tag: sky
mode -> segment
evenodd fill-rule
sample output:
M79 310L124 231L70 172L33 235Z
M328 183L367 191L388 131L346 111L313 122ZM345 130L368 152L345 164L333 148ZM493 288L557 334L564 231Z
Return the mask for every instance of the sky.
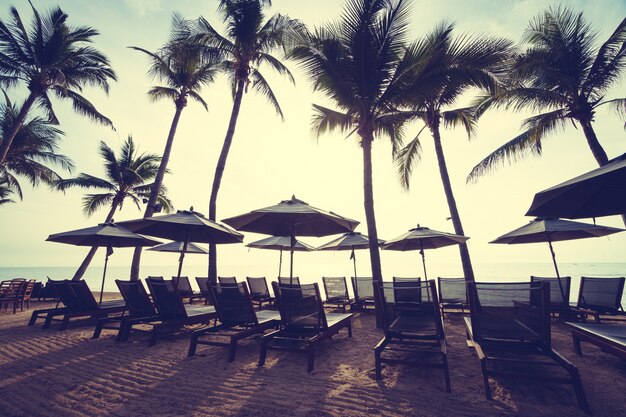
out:
M313 94L308 80L293 62L286 62L296 80L295 86L273 75L268 77L285 114L284 123L263 99L251 93L245 96L218 199L218 220L275 204L294 195L310 204L361 221L357 231L367 233L363 205L362 154L356 138L331 133L315 139L310 128L312 103L327 103L321 95ZM84 94L113 121L116 131L97 125L73 112L67 102L54 101L64 135L60 151L75 160L75 175L84 172L99 176L104 173L97 152L101 139L117 150L130 133L143 151L162 153L174 110L173 102L151 102L145 94L150 87L159 83L147 76L147 57L126 47L137 46L154 51L167 41L173 12L192 19L202 15L221 29L216 0L91 0L32 1L40 11L58 4L69 16L70 25L89 25L100 31L94 45L109 57L120 81L113 83L108 96L95 89L86 89ZM442 137L452 184L474 263L505 262L551 262L546 245L489 245L491 240L532 220L524 215L536 192L597 167L581 131L572 126L545 139L543 155L504 165L475 184L466 184L465 178L475 164L506 141L520 133L520 122L530 114L499 111L486 114L478 123L478 133L470 142L462 131L443 130ZM89 218L81 212L82 189L69 190L65 194L26 185L24 201L0 207L0 267L79 265L87 249L46 242L48 234L95 225L103 220L108 210L103 209ZM193 209L206 214L215 165L223 142L232 102L225 76L202 91L210 111L192 102L183 110L169 165L172 173L164 179L176 209ZM453 233L431 137L422 136L423 156L413 175L410 192L401 189L388 142L377 140L373 148L374 196L379 238L390 239L418 225ZM502 35L518 42L528 21L554 2L538 0L495 1L414 0L409 28L414 39L427 34L439 21L455 22L457 33ZM556 243L555 247L561 262L626 262L626 233L608 237ZM311 27L340 18L342 0L275 0L267 14L279 13L300 19ZM622 0L583 1L573 0L559 2L585 14L598 31L598 44L605 40L626 15L626 3ZM599 109L594 125L598 138L611 158L626 152L626 133L622 121L608 109ZM277 254L250 250L241 245L228 245L220 248L218 269L242 263L275 265ZM396 266L416 262L417 254L382 252L383 275L392 275ZM429 261L460 264L458 250L453 247L428 252ZM25 0L0 3L0 19L7 19L10 4L15 5L26 21L32 15ZM345 261L345 256L317 252L306 261L333 264ZM140 217L142 211L127 203L115 216L116 221ZM149 252L142 257L143 265L159 265L176 259ZM118 250L109 265L129 266L132 250ZM598 219L599 224L619 227L624 225L617 216ZM608 97L624 97L626 86L623 80L613 88ZM25 98L24 86L8 91L14 102ZM407 139L415 135L422 126L417 123L407 128ZM302 238L315 246L334 238ZM205 257L189 257L189 264L206 265ZM246 233L246 243L265 236ZM93 264L102 264L98 256Z

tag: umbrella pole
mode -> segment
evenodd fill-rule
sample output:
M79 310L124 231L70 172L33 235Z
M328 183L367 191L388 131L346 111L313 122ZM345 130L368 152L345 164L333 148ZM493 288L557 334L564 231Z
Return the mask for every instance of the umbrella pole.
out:
M99 301L99 305L103 304L102 303L103 297L103 293L105 281L107 267L109 255L109 250L107 250L106 253L105 257L105 261L103 273L101 288Z
M189 240L188 234L187 232L185 239L182 251L180 255L179 262L178 272L177 275L178 279L180 279L182 268L183 263Z
M423 267L424 275L424 279L427 280L427 274L426 267L425 256L423 248L423 243L420 239L420 252L419 252L422 258Z
M282 276L281 275L282 267L282 249L280 249L279 264L279 268L278 277Z
M569 305L569 300L567 299L566 301L566 298L562 283L561 281L559 272L556 260L555 253L553 249L552 243L549 234L548 236L548 243L550 250L557 277L557 279L562 297L564 302Z
M352 254L354 270L354 274L355 278L359 275L357 275L356 262L356 257L355 252L353 247L352 252Z
M290 256L290 284L293 284L293 261L295 242L295 237L292 233L291 239Z

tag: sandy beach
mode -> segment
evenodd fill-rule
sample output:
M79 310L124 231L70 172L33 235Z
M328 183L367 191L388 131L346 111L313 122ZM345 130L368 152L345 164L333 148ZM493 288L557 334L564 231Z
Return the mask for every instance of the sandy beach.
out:
M185 357L189 339L185 336L163 340L153 347L147 348L147 335L135 332L127 343L115 343L113 332L105 330L100 339L92 340L93 326L78 322L65 331L26 326L31 310L14 315L2 312L0 318L0 414L8 417L69 416L378 416L585 416L578 408L571 386L506 380L491 381L496 400L488 402L484 396L478 360L466 346L461 318L457 316L445 319L453 394L445 393L442 371L388 365L383 371L384 379L379 382L374 379L373 348L383 333L375 329L373 315L360 313L354 316L354 334L351 340L344 331L322 346L317 357L314 373L307 374L304 355L271 352L264 368L257 368L258 346L256 339L242 341L235 363L227 364L226 349L202 346L194 358ZM579 368L593 415L608 417L626 415L623 388L626 384L626 363L587 344L583 345L585 356L580 357L573 353L569 334L561 323L553 322L554 347ZM34 309L50 304L34 302Z

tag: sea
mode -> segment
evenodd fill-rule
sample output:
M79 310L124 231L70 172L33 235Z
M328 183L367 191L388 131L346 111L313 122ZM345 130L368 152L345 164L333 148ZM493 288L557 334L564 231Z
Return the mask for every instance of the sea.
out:
M530 276L555 276L553 263L473 263L476 281L491 282L515 282L528 281ZM581 276L604 277L617 277L626 276L626 263L559 263L560 276L572 276L571 302L576 302ZM0 280L22 277L44 281L49 277L53 279L72 278L77 266L53 267L0 267ZM302 283L318 282L321 286L321 276L353 276L352 263L341 264L307 263L295 269L294 276L299 276ZM265 276L270 282L278 276L278 265L254 264L244 264L220 265L218 276L235 276L239 280L245 280L245 276ZM433 263L428 265L428 278L462 276L458 263ZM109 266L104 287L104 292L117 292L114 279L129 279L129 267ZM153 266L142 266L140 273L141 277L154 276L170 277L177 274L177 264ZM101 289L103 267L94 265L87 270L84 279L95 293ZM207 265L184 265L182 275L190 276L191 285L196 286L194 277L207 277ZM383 270L384 280L391 280L393 276L413 277L418 276L423 277L423 272L403 267L395 271ZM286 262L282 267L281 276L289 276L289 266ZM626 295L622 304L626 307ZM361 275L367 276L367 274L356 271Z

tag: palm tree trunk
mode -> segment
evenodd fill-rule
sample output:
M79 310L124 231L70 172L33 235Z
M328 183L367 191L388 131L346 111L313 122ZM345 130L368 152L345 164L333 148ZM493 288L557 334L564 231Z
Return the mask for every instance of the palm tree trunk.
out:
M377 328L381 328L383 319L382 314L382 305L378 289L379 283L383 282L378 241L374 206L373 189L373 175L371 154L373 138L373 134L369 132L362 135L361 145L363 150L364 207L368 232L369 248L373 283L374 287L374 298L376 309L376 322Z
M98 248L94 246L95 247L91 247L88 253L81 264L78 269L75 273L72 279L73 281L77 281L81 279L89 265L96 253ZM110 222L113 218L114 214L120 204L115 200L114 200L110 211L105 219L105 223Z
M464 235L464 232L452 188L448 172L441 140L438 122L435 122L431 127L440 173L455 232L458 235ZM460 256L463 270L466 281L470 282L474 281L474 275L468 248L467 243L459 244Z
M599 166L605 166L608 162L608 158L606 153L601 145L598 140L590 120L580 120L581 125L584 133L587 140L588 145L591 150L593 155L597 162Z
M237 87L230 119L228 127L216 168L212 188L209 204L209 219L216 222L216 204L219 190L227 159L234 135L243 96L245 85L245 78L240 78L237 83ZM212 242L209 246L209 268L208 270L209 282L217 282L217 245Z
M155 206L163 181L169 160L178 123L183 109L185 105L184 102L177 100L175 114L171 124L164 151L162 156L160 165L152 187L148 203L144 214L144 218L152 217L155 210L154 206ZM134 249L134 251L130 275L131 280L139 280L139 269L142 250L141 246Z
M12 143L19 130L22 126L27 116L29 111L38 95L35 91L31 91L25 102L23 104L17 117L9 129L6 135L2 138L2 142L0 144L0 165L4 164L5 161Z

